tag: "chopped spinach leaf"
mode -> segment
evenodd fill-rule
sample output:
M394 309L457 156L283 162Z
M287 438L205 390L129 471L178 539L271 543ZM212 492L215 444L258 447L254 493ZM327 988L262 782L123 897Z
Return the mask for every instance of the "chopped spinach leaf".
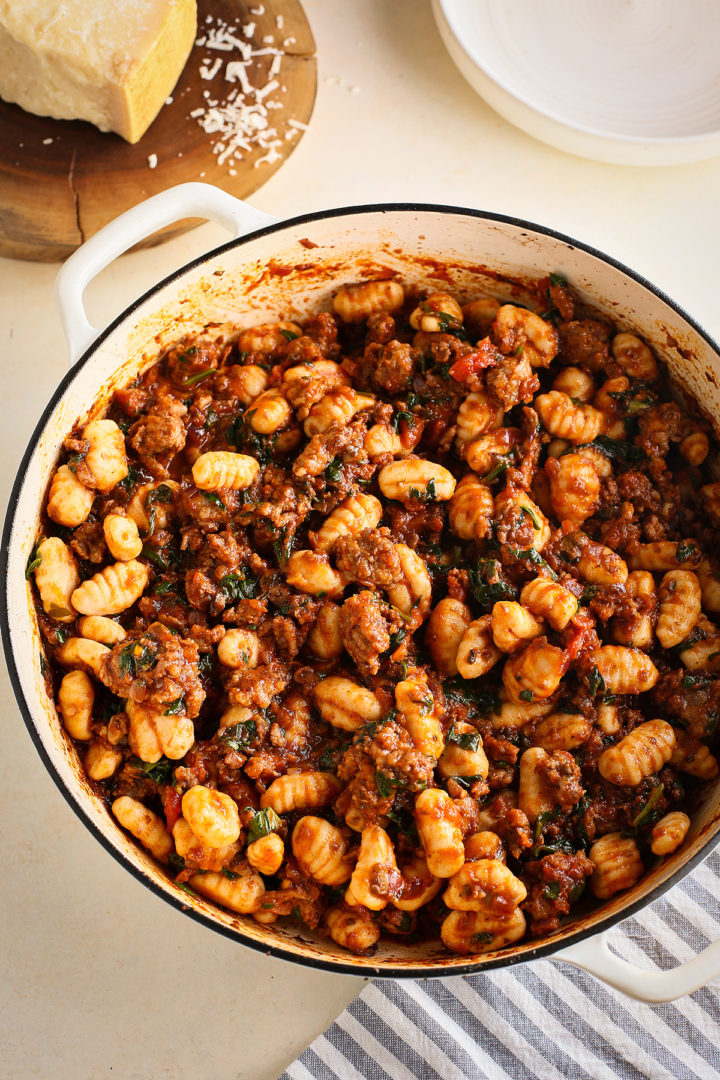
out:
M676 560L681 564L685 562L697 553L697 548L694 542L688 541L681 541L676 548Z
M518 594L517 590L504 575L499 560L492 558L481 558L478 562L475 570L470 570L469 575L472 591L475 598L484 610L489 612L498 600L515 600Z
M415 415L405 410L400 410L395 413L391 422L393 428L397 433L400 424L403 420L411 429L415 422Z
M252 599L257 597L259 589L259 580L249 569L245 568L223 576L220 581L220 586L228 601L233 602L243 599Z
M591 695L604 694L606 691L606 684L602 675L596 666L593 666L587 678L588 688Z
M534 565L545 568L551 580L556 581L558 576L550 567L546 561L534 547L526 549L521 549L513 547L508 547L508 551L512 556L520 561L528 561Z
M139 472L130 464L127 474L123 480L119 482L118 486L128 493L134 489L140 478Z
M37 554L37 545L29 557L26 567L25 575L26 579L29 579L31 575L42 563L42 556Z
M165 549L158 549L147 543L142 546L141 555L162 570L167 570L169 567L169 563L165 555Z
M177 766L177 763L166 758L162 757L158 762L152 763L144 762L140 758L132 757L129 763L131 767L149 777L157 783L167 783L171 780L174 770Z
M448 735L448 741L457 745L462 749L476 752L479 748L480 738L478 732L456 732L453 724Z
M413 487L410 488L409 493L410 497L423 502L433 501L436 497L436 488L434 479L431 479L423 491Z
M202 494L205 500L222 510L226 510L227 508L225 504L216 492L212 491L203 490Z
M448 700L473 705L476 713L483 715L497 711L500 707L500 701L496 690L477 685L484 680L464 680L459 675L443 680L442 685L443 693Z
M610 459L625 462L639 461L645 457L645 453L640 447L629 441L615 439L605 435L598 435L590 445L594 447Z
M376 769L375 778L377 791L381 798L387 798L393 793L393 786L387 776Z
M146 645L142 645L138 642L131 642L122 648L118 657L118 664L121 674L135 677L140 672L153 666L156 661L156 651Z
M328 483L337 483L342 476L343 464L343 458L337 455L326 467L323 474Z

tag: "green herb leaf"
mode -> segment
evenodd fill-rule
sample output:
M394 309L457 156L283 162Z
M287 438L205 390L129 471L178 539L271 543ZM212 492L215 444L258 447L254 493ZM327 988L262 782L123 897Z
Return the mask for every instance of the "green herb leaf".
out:
M501 457L491 471L482 478L483 483L489 484L504 474L513 463L514 459L514 454L510 452L499 456Z
M523 690L519 692L519 698L526 702L532 702L534 696L533 691L529 690Z
M416 419L413 414L405 410L399 410L393 417L391 424L395 432L398 432L400 423L404 421L410 429L413 427Z
M190 377L183 382L183 387L189 387L194 385L213 373L215 369L213 367L202 371Z
M390 643L386 652L388 654L392 653L402 642L405 638L407 634L407 630L404 628L400 628L399 630L390 634Z
M551 580L557 581L558 576L535 548L521 549L514 547L508 547L508 551L512 556L520 561L528 561L534 565L544 568Z
M258 734L256 721L252 720L248 720L226 727L218 737L218 741L222 743L232 750L237 752L241 752L247 750L249 746L257 740Z
M248 843L251 843L276 831L282 827L283 821L273 809L267 808L256 812L248 828Z
M567 279L563 276L552 271L549 275L549 280L551 285L557 286L561 286L566 287L568 283Z
M422 490L412 487L409 490L410 497L419 500L417 501L427 502L435 500L436 496L436 488L434 479L431 479L428 483L426 488Z
M181 602L187 604L187 600L182 582L170 580L165 580L157 582L153 588L153 595L161 596L165 596L169 594L174 593Z
M485 931L481 932L478 932L472 935L472 940L479 944L488 944L493 941L494 937L493 933L489 931Z
M36 554L36 550L32 552L27 562L25 575L26 579L29 579L31 575L42 563L42 556Z
M139 472L130 464L127 474L123 480L119 482L118 486L128 493L134 489L140 478Z
M223 501L217 493L212 491L203 490L202 494L205 500L222 510L226 510L227 508Z
M549 884L545 889L543 893L543 898L550 900L556 900L559 896L561 887L559 882L556 881Z
M185 700L184 695L182 695L167 706L164 712L164 715L176 715L184 712Z
M344 747L327 747L318 758L318 766L321 771L334 771L337 766L340 756L343 752Z
M375 776L377 791L381 798L387 798L393 793L393 786L387 776L380 771L376 771Z
M280 333L285 337L288 342L295 340L299 335L289 330L280 327Z
M648 800L641 810L633 820L632 825L634 829L647 827L657 819L658 812L655 808L664 791L664 784L660 783L653 791Z
M606 682L596 666L593 666L588 676L588 688L591 695L604 694L606 691Z
M287 528L283 527L279 538L273 541L273 550L277 559L279 566L284 567L287 563L292 552L293 540L293 535L287 536Z
M703 689L708 687L714 681L709 674L703 672L701 673L689 673L684 676L682 683L683 689Z

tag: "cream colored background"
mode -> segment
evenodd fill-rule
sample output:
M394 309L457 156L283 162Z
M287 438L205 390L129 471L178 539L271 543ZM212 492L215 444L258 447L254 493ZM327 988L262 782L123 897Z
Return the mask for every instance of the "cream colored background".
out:
M0 1075L11 1080L161 1080L271 1080L341 1009L362 986L354 979L314 972L257 955L186 919L133 880L90 836L53 786L27 735L3 669L0 684L0 828L4 845L0 890ZM693 166L648 170L601 165L553 151L509 126L477 98L453 67L437 35L428 0L304 0L319 49L319 92L312 126L288 164L253 199L259 209L281 216L338 205L377 201L436 201L487 209L540 222L595 245L647 276L682 304L716 337L720 336L718 282L720 159ZM0 260L0 355L4 376L0 405L0 473L3 506L20 457L43 406L68 362L51 294L56 267ZM89 289L90 312L100 326L160 277L226 238L218 227L207 225L163 247L122 258Z

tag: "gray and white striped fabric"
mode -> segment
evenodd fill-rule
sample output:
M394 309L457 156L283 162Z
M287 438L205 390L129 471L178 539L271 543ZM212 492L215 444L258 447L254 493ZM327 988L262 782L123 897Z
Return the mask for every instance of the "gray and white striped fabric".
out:
M318 1037L286 1071L280 1080L568 1080L710 1080L720 1076L720 980L674 1003L654 1006L636 1003L568 964L541 960L484 975L420 981L378 980L369 984L324 1034ZM610 943L625 959L646 967L670 968L693 957L720 935L720 853L713 853L705 863L664 897L611 932Z

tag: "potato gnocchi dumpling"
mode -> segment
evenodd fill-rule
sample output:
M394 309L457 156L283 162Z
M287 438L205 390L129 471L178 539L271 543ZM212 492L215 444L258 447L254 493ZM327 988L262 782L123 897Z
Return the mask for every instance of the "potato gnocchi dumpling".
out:
M676 858L692 829L690 810L720 773L720 561L716 556L720 485L713 472L718 449L707 421L673 396L660 339L643 340L631 325L613 325L587 309L555 271L531 286L427 290L389 278L344 284L321 310L301 318L295 309L177 341L68 434L55 469L27 570L43 644L42 670L64 733L114 822L184 893L265 925L299 924L351 952L372 954L384 940L435 941L460 956L480 956L550 934L567 920L632 887L663 858Z

